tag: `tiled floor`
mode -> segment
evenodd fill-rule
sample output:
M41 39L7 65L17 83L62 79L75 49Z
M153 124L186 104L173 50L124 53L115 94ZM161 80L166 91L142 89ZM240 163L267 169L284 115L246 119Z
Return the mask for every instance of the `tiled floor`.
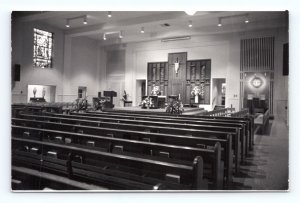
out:
M283 120L278 119L270 120L270 124L266 134L263 135L255 134L255 143L254 150L250 152L250 156L246 158L245 163L241 165L241 173L233 178L233 182L234 180L233 189L242 190L288 190L288 156L289 149L288 144L288 128Z

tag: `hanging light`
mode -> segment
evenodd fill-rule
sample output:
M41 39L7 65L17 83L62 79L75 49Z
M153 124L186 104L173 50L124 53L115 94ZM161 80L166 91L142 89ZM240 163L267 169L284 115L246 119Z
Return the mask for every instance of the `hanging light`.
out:
M140 33L143 33L141 34L145 33L144 28L145 27L141 27L141 29Z
M123 31L120 31L119 34L119 38L123 38Z
M66 19L66 22L65 27L69 28L70 27L70 23L69 19Z
M108 16L107 14L108 18L110 18L112 17L112 12L110 11L108 11Z
M218 26L221 27L222 25L221 18L219 18L218 21Z
M103 40L106 40L106 34L104 32L103 36Z
M193 27L192 22L190 19L188 27L189 25L190 28Z
M87 16L85 15L84 17L83 24L85 24L86 26L87 22Z

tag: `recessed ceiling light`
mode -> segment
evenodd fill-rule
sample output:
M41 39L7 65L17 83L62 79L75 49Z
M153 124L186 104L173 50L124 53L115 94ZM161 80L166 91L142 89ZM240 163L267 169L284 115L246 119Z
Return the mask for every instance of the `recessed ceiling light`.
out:
M112 17L112 12L110 11L108 11L108 16L107 14L108 18L110 18Z

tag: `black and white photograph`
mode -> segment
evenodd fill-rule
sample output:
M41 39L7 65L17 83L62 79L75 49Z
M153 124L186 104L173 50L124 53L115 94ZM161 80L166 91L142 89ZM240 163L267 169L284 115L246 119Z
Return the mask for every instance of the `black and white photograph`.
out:
M11 13L11 191L16 192L96 191L100 192L115 191L157 192L162 191L280 191L285 192L289 189L289 10L267 11L78 11L24 11L18 10Z

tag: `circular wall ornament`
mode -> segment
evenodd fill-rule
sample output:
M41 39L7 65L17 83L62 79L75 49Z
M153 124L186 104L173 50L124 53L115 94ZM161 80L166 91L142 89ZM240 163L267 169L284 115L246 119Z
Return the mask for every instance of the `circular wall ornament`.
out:
M255 76L251 82L252 85L256 88L257 88L261 87L263 83L262 79L256 76L256 78Z

